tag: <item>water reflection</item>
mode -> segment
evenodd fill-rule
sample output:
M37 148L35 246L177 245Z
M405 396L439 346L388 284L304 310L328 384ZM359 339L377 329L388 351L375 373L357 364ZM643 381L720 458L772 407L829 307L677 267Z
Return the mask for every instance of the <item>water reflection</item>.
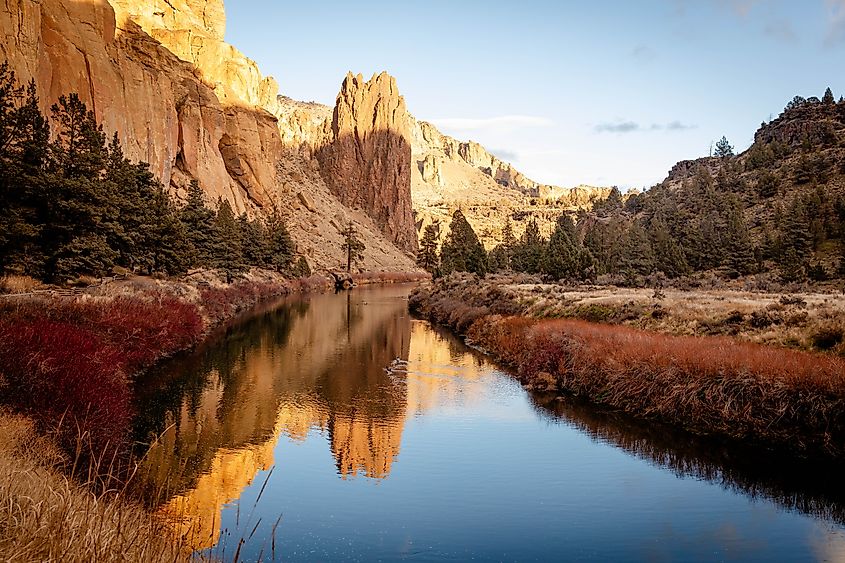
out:
M823 460L801 459L750 446L742 447L717 440L693 436L663 425L640 421L618 413L604 412L591 405L572 400L561 400L549 395L535 394L532 398L544 414L550 415L587 434L597 441L611 445L672 472L679 477L690 477L715 483L730 491L754 498L768 499L786 509L824 518L839 523L845 523L845 485L841 477L845 472L845 465Z
M220 540L225 506L262 486L255 476L285 462L283 449L276 447L282 437L300 444L312 443L315 434L334 462L335 481L387 481L401 458L408 462L408 453L400 458L401 444L411 422L435 413L450 420L435 442L417 440L416 464L425 456L439 456L441 450L464 448L477 425L489 429L500 415L504 424L536 433L536 413L540 413L548 426L575 428L569 430L683 476L713 482L747 497L766 498L788 509L845 523L845 497L838 476L843 468L808 462L786 462L775 455L729 447L570 402L537 395L532 398L535 410L529 422L516 403L528 401L525 394L507 378L496 376L492 365L453 337L407 315L407 288L396 287L294 299L275 304L224 330L196 353L178 360L139 383L140 408L136 434L139 440L161 436L147 456L142 475L151 503L176 519L196 550L211 548ZM549 505L567 491L557 477L579 463L561 450L558 458L532 466L529 458L525 467L559 485L548 489ZM838 553L845 542L839 529L809 539L810 549L821 557ZM496 484L483 468L464 465L450 469L446 460L436 469L447 483L478 473L480 483ZM505 439L491 456L506 458L521 447ZM425 493L405 488L403 500L425 504ZM464 416L477 410L485 413L482 421L469 421ZM487 494L464 500L469 504L488 500ZM421 480L433 477L431 468L414 478ZM308 466L307 471L324 472L326 467ZM600 499L611 507L617 499ZM505 391L494 389L507 380ZM536 517L547 523L549 515ZM536 456L539 450L523 451Z

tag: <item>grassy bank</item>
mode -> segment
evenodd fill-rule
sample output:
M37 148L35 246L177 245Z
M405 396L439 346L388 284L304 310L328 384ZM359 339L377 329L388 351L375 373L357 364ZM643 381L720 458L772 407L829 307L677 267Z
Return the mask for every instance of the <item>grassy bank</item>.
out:
M657 419L697 433L718 435L741 440L751 440L812 455L845 456L845 361L833 356L762 345L724 336L679 336L615 324L590 322L575 318L547 319L524 316L517 294L504 286L489 286L468 276L455 276L417 290L410 299L411 308L432 320L466 334L467 338L513 368L524 383L540 389L583 396L593 402L638 416Z
M165 521L147 513L124 494L134 464L123 455L129 448L127 441L134 412L131 379L154 363L197 344L213 328L264 300L296 292L329 290L334 286L323 276L290 280L271 272L255 270L229 285L215 272L203 271L178 281L134 277L73 289L48 288L18 279L12 284L18 291L0 297L0 421L0 559L28 561L53 560L83 561L104 560L152 561L189 559L191 550L185 551Z
M163 521L150 515L116 491L97 494L90 488L70 480L58 469L66 464L66 458L51 440L38 433L30 420L0 411L0 561L66 561L70 562L117 561L171 562L190 559L190 550L185 549Z

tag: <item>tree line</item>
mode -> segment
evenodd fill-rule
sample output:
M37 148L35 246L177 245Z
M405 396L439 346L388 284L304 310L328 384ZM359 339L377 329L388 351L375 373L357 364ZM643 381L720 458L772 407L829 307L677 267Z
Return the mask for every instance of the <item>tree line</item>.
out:
M251 219L245 214L236 215L228 201L221 198L213 209L206 205L203 191L194 180L188 189L185 203L179 206L143 162L134 163L125 157L117 133L109 141L100 123L76 93L60 97L46 118L41 112L34 82L22 87L6 62L0 65L0 210L0 274L21 274L48 281L65 281L83 275L102 276L118 267L148 273L181 274L192 268L211 267L223 269L229 277L254 265L303 276L309 267L303 257L295 258L295 246L282 218L276 213L265 219Z
M460 209L453 215L450 231L438 253L439 224L427 225L420 244L419 265L436 275L465 270L480 274L505 270L539 274L548 279L591 280L608 275L615 283L638 285L654 273L674 278L711 270L723 277L734 278L764 272L776 274L782 282L820 281L845 277L845 196L834 180L845 174L845 160L841 155L843 145L831 122L845 123L845 101L835 102L829 89L821 101L793 101L786 111L811 105L827 112L817 126L805 128L815 136L788 145L781 141L757 142L739 159L724 136L717 145L716 157L699 162L682 181L659 184L642 193L624 195L615 187L607 199L596 203L590 212L562 213L548 238L542 236L535 219L530 218L521 238L516 238L509 218L503 227L501 243L486 253Z

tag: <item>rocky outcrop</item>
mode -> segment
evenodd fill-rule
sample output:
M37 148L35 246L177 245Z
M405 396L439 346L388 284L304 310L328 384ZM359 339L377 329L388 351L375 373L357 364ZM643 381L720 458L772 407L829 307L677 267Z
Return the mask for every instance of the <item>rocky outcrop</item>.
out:
M418 246L411 205L411 171L410 118L406 110L404 98L399 95L395 79L384 72L365 82L361 74L355 76L349 73L341 86L329 130L325 131L327 143L316 152L323 176L335 195L347 206L364 210L400 248L413 253Z
M443 181L439 159L432 154L428 154L423 161L420 162L420 171L424 182L438 187L443 186Z
M366 215L349 210L329 191L311 154L290 148L318 126L301 107L288 114L274 79L262 76L256 64L224 41L225 23L222 0L0 0L0 57L7 59L21 81L36 81L44 114L60 95L76 91L101 121L108 135L118 131L128 158L150 162L152 172L179 197L192 179L198 181L211 205L220 198L228 199L236 211L255 215L275 209L287 217L294 238L313 266L337 267L343 254L335 233L325 234L323 227L331 217L341 216L355 223L367 245L363 267L374 269L410 269L414 264L381 234L379 226L393 223L388 216L376 224ZM304 211L296 194L305 192L318 211ZM312 137L321 145L324 116L319 121L320 134ZM384 153L381 164L393 165ZM398 222L390 239L404 223ZM413 227L404 238L414 238ZM374 176L378 164L370 166Z

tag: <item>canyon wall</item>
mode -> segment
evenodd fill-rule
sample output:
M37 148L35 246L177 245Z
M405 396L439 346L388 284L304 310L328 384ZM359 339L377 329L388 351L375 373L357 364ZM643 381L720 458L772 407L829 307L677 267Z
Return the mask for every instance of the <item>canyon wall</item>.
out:
M127 157L148 162L156 176L179 198L192 180L198 181L212 207L220 197L230 201L236 211L256 215L276 209L288 219L294 240L313 266L338 267L343 260L338 226L353 221L367 245L362 268L406 270L414 266L407 252L416 236L406 214L398 221L384 214L393 208L380 204L383 198L400 210L410 209L410 182L395 187L384 183L366 188L355 183L381 174L387 179L391 174L372 163L366 175L347 170L348 179L327 173L333 181L331 190L310 151L299 150L274 79L262 76L256 64L224 41L225 18L222 0L0 0L0 57L7 59L21 82L36 81L44 114L60 95L76 91L103 124L106 133L119 132ZM370 197L361 201L359 209L347 208L342 199L353 201L339 187L356 194L371 189ZM357 119L366 120L363 109L379 107L360 101ZM323 134L310 136L320 146L333 140ZM384 198L377 191L383 187L390 191ZM390 159L382 158L379 163L392 166ZM402 252L392 243L401 240ZM378 154L389 156L389 148Z

